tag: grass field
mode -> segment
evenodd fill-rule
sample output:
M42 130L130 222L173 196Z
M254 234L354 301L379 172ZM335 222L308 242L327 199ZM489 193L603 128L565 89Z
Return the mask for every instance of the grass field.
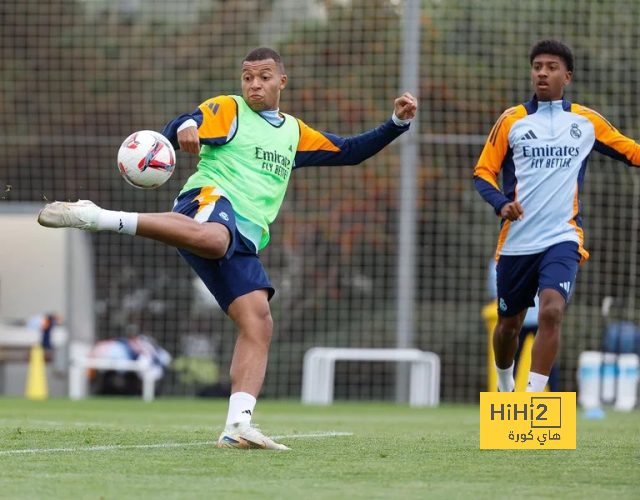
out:
M218 450L213 446L226 416L226 401L160 399L150 404L134 399L92 399L78 402L56 399L39 402L0 398L0 499L35 499L207 499L216 498L303 499L518 498L640 498L640 413L608 413L603 421L587 421L578 416L577 450L479 450L479 408L471 405L449 405L421 410L386 404L337 404L331 407L305 407L293 402L259 402L255 420L267 432L293 448L293 452Z

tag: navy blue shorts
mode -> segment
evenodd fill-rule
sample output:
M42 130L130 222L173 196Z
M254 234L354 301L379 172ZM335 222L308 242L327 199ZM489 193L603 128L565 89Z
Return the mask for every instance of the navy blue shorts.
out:
M497 279L498 312L499 316L514 316L526 308L534 306L534 300L537 293L545 289L553 289L561 293L568 304L576 278L581 255L578 250L578 244L574 242L561 242L538 254L510 256L506 255L500 256L496 267Z
M218 260L202 258L184 249L177 249L180 254L194 270L212 294L225 313L232 302L237 298L253 291L263 289L267 290L269 301L276 291L271 284L257 253L245 240L237 229L234 211L229 200L216 194L215 188L205 187L190 190L177 197L172 211L188 216L201 223L217 222L227 227L231 235L231 244L225 256Z

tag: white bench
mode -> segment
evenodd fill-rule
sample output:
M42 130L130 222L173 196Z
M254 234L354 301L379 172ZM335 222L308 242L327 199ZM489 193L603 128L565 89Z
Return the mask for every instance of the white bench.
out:
M302 391L302 404L328 405L332 403L334 395L334 384L335 362L339 360L354 361L390 361L411 363L409 401L411 407L438 406L440 397L440 359L435 353L423 351L417 349L347 348L313 347L305 353L303 364Z
M155 394L155 377L151 363L144 359L138 360L116 360L86 357L72 359L69 369L69 395L71 399L76 400L86 398L88 391L88 380L87 369L105 370L126 371L135 372L139 374L142 380L143 386L142 396L145 401L153 401Z

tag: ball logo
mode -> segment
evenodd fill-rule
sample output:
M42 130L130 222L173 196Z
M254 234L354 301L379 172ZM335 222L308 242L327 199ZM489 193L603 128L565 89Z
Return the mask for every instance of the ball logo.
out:
M506 311L507 309L507 305L502 297L501 299L500 297L499 303L499 307L501 311Z
M168 170L172 170L175 159L171 150L169 152L168 163L158 159L161 151L167 147L160 141L156 141L145 157L141 159L138 164L138 168L143 171L147 168L163 169Z
M577 123L572 123L571 126L570 134L574 139L578 139L581 137L582 133L580 129L579 128Z

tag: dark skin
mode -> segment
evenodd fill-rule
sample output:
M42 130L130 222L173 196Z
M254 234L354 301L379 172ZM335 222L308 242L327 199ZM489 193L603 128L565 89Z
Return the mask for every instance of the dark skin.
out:
M553 289L544 289L539 292L540 305L539 320L539 328L533 344L532 353L531 371L543 375L548 376L557 355L566 302L562 294ZM564 93L564 88L571 82L572 72L568 70L563 59L558 56L549 54L540 54L533 59L531 67L531 81L539 102L561 100ZM493 337L493 346L497 368L506 369L512 365L518 345L518 338L527 310L526 309L511 317L499 316ZM516 223L525 217L524 207L517 200L504 204L499 215L509 223Z

